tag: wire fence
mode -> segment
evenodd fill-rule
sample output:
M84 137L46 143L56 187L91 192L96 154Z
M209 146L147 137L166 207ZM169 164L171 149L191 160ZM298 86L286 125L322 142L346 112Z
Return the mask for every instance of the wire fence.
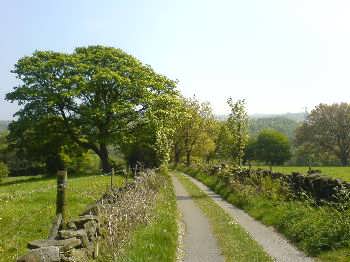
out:
M16 185L15 183L0 188L0 257L0 261L14 261L25 249L28 242L34 239L43 238L49 233L50 225L55 217L55 202L57 191L57 184L52 180L44 180L38 179L39 183L35 183L26 184L22 182ZM68 196L67 207L74 216L78 215L76 208L77 205L83 212L87 205L94 203L101 198L101 195L112 186L120 186L120 180L112 176L112 172L119 177L124 170L119 168L117 171L113 171L108 174L115 179L115 181L110 181L106 179L101 180L101 175L94 176L93 180L91 176L85 177L81 177L70 180L66 190ZM74 210L70 210L70 203L74 203ZM44 184L49 182L49 186Z

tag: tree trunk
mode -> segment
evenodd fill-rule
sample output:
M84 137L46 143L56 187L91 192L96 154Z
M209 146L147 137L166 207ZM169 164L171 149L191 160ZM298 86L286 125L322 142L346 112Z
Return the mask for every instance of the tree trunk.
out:
M188 150L186 153L186 165L188 168L191 164L191 154Z
M180 151L178 145L175 144L174 151L174 160L176 166L180 161Z
M99 156L101 161L102 172L104 173L108 173L111 172L112 168L111 164L109 160L109 155L107 147L105 144L100 144Z

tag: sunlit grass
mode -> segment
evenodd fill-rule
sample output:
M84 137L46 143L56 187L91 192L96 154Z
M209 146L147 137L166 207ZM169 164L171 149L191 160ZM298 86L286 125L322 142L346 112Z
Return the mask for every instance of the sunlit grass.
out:
M325 167L312 167L312 169L322 170L321 171L323 175L331 176L331 177L343 179L345 181L350 181L350 166L345 167L341 167L339 166L335 167L327 166L329 167L323 166ZM289 174L293 172L297 172L305 174L307 174L308 168L309 167L303 166L273 166L273 171L276 172L286 173ZM255 166L252 168L256 168L269 169L269 167L265 166Z
M47 237L51 222L55 215L56 191L56 178L34 177L21 177L19 178L6 178L0 186L0 261L14 261L17 257L26 251L27 242L33 240ZM68 219L79 215L85 209L88 204L92 203L99 198L106 189L110 182L110 178L105 176L81 176L83 177L68 178L67 197L67 217ZM114 179L116 185L120 185L124 182L120 176Z

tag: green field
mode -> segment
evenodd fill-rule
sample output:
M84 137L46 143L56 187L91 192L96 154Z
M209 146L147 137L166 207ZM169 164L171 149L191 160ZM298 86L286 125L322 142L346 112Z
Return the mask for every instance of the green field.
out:
M53 178L35 177L6 178L0 186L0 261L14 261L17 257L25 252L27 242L33 240L47 237L51 222L55 214L56 188L56 180ZM68 178L67 199L67 217L69 218L77 216L85 209L88 204L92 203L99 198L109 185L110 178L105 176L82 176L74 178ZM120 185L124 182L120 176L114 179L116 185Z
M314 169L321 170L323 175L325 175L330 176L335 178L339 178L345 181L350 181L350 166L345 167L341 167L337 166L337 167L332 166L334 167L327 166L329 167L312 167L312 169ZM289 174L293 172L299 172L307 175L308 167L304 166L273 166L273 171L276 172L286 173ZM267 166L253 166L253 168L257 168L268 169L270 168Z

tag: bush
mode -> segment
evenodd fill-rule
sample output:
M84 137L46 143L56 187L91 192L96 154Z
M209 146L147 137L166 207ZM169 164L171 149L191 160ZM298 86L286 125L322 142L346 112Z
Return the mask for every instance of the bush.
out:
M1 182L3 178L8 176L9 172L8 168L6 164L2 162L0 162L0 182Z

